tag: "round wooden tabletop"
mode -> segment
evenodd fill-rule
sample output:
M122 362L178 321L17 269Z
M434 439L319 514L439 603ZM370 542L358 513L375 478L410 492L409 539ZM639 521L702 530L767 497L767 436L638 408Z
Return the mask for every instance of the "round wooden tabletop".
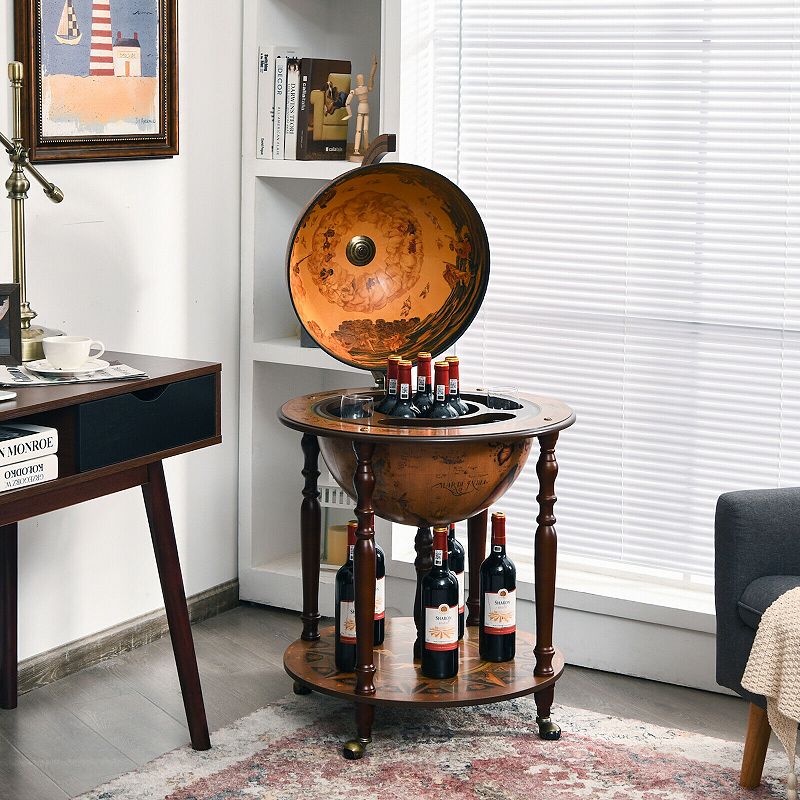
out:
M344 699L377 705L408 704L436 707L477 705L510 699L535 692L554 684L563 672L565 660L557 649L553 662L554 675L547 677L534 676L534 636L517 630L516 645L516 658L510 662L496 663L481 661L478 651L478 627L467 627L460 648L459 674L453 679L431 679L422 675L419 663L412 660L416 629L412 618L395 618L386 620L386 634L384 643L374 648L376 694L369 697L354 696L355 673L338 673L334 661L334 627L323 629L318 642L294 641L284 654L284 667L291 677L316 691Z
M571 408L559 400L540 396L520 394L513 410L486 408L486 392L462 390L461 396L475 410L471 414L452 420L435 420L419 418L410 420L387 417L378 413L368 420L341 419L335 415L338 402L344 394L373 394L378 400L383 394L372 388L345 388L296 397L284 404L278 412L279 421L292 429L324 437L337 437L367 441L384 442L400 438L406 442L421 441L456 442L534 437L561 430L575 423L575 415Z

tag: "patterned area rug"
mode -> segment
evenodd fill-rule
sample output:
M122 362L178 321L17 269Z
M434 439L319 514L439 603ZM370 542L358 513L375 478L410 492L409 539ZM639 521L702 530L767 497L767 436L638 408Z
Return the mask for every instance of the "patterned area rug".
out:
M785 754L769 751L762 788L755 791L743 791L737 783L742 744L557 705L553 715L564 731L560 742L544 742L536 736L534 701L526 698L493 705L445 710L393 710L377 708L373 742L362 761L345 761L340 754L342 742L354 733L352 706L315 694L271 705L212 735L213 749L201 754L185 748L168 753L142 768L82 796L94 800L134 800L158 798L173 800L310 800L410 800L447 797L474 800L530 800L539 796L569 800L736 800L786 797L779 775L786 772Z

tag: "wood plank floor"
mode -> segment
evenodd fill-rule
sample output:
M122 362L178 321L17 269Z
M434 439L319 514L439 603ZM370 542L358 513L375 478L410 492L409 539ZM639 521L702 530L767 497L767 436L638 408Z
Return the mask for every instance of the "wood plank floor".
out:
M23 695L16 711L0 711L0 800L47 800L74 796L188 742L184 713L170 642L168 637ZM292 685L282 668L283 648L300 634L298 614L244 604L238 608L193 627L210 729L222 727L266 704L291 694ZM680 728L732 740L743 739L748 706L740 699L569 666L557 687L553 718L557 719L558 703Z

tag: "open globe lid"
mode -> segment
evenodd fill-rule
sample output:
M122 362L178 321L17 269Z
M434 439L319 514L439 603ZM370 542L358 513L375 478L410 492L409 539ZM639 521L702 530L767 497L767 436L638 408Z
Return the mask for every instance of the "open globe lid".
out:
M369 370L383 369L391 353L414 361L418 352L428 351L436 355L446 351L466 330L482 304L489 278L489 247L484 224L470 199L452 181L429 169L405 163L387 163L360 167L330 182L312 200L297 220L287 251L288 286L294 309L307 332L327 353L345 364Z

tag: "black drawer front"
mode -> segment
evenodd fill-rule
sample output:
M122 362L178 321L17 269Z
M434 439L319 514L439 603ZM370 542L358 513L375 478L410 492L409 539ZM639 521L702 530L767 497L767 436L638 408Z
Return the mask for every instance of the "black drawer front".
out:
M83 404L78 407L79 420L77 449L78 471L82 472L181 446L214 436L216 432L216 382L213 374Z

